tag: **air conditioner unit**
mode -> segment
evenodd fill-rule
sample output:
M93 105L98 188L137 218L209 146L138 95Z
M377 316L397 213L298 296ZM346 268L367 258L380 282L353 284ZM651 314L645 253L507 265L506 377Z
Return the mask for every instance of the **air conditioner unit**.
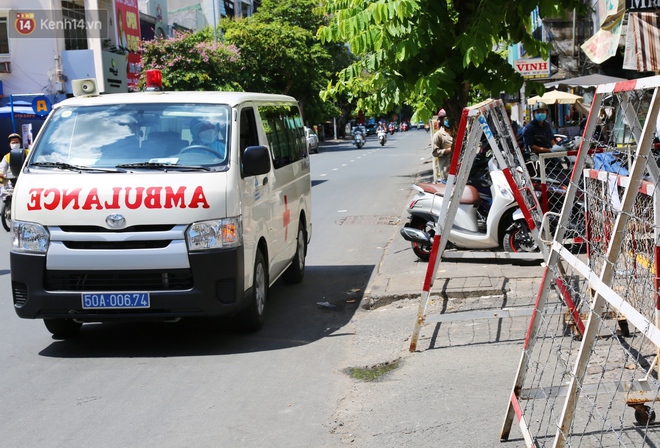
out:
M11 73L11 63L8 61L4 61L6 62L0 62L0 73Z

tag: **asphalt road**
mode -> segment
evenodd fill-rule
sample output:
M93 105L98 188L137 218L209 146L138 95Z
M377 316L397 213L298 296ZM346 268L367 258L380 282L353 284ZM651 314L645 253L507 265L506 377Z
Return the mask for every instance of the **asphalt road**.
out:
M312 155L313 191L313 237L309 249L305 279L301 285L290 286L278 283L272 287L266 325L254 335L237 334L230 322L183 321L178 323L121 324L87 324L75 339L65 341L53 340L40 321L18 319L12 308L9 269L10 234L0 233L0 291L4 291L0 312L0 445L10 447L339 447L351 443L345 430L350 422L345 417L356 383L343 370L365 360L356 357L357 306L391 239L423 158L428 156L428 133L414 130L392 136L385 147L380 147L373 136L360 151L347 143L322 147L320 153ZM373 328L377 334L387 335L387 328Z

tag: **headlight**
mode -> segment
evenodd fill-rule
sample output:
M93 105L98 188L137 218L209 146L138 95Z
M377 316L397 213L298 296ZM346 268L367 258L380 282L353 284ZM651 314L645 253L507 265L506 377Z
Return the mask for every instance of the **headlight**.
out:
M237 247L242 245L242 219L240 217L228 218L192 223L186 232L186 237L189 250L191 251Z
M19 252L46 253L49 243L49 232L45 227L39 224L28 222L14 221L12 224L12 229L13 237L12 250Z
M498 187L501 195L508 200L513 200L514 198L510 190L500 186Z

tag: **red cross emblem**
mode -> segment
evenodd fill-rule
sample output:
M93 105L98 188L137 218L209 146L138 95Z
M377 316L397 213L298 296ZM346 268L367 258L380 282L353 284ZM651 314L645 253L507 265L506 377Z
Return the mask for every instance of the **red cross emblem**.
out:
M284 197L284 204L285 210L283 213L283 224L285 231L285 242L288 238L288 226L290 222L290 214L291 216L290 210L288 207L288 199L286 195Z

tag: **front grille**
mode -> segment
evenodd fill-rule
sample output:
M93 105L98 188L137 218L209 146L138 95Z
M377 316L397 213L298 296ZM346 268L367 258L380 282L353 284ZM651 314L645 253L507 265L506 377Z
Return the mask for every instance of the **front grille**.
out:
M44 289L54 292L59 291L163 291L186 290L193 289L193 278L191 269L180 269L164 271L46 271Z
M164 232L172 230L175 226L170 224L160 225L155 224L153 225L138 225L120 229L108 229L103 227L97 226L61 226L60 228L63 232L72 233L70 232L79 233L115 233L138 232Z
M69 241L63 242L64 246L70 249L85 250L110 250L133 249L158 249L167 247L170 244L171 240L155 240L153 241L119 241L115 242L93 241Z

